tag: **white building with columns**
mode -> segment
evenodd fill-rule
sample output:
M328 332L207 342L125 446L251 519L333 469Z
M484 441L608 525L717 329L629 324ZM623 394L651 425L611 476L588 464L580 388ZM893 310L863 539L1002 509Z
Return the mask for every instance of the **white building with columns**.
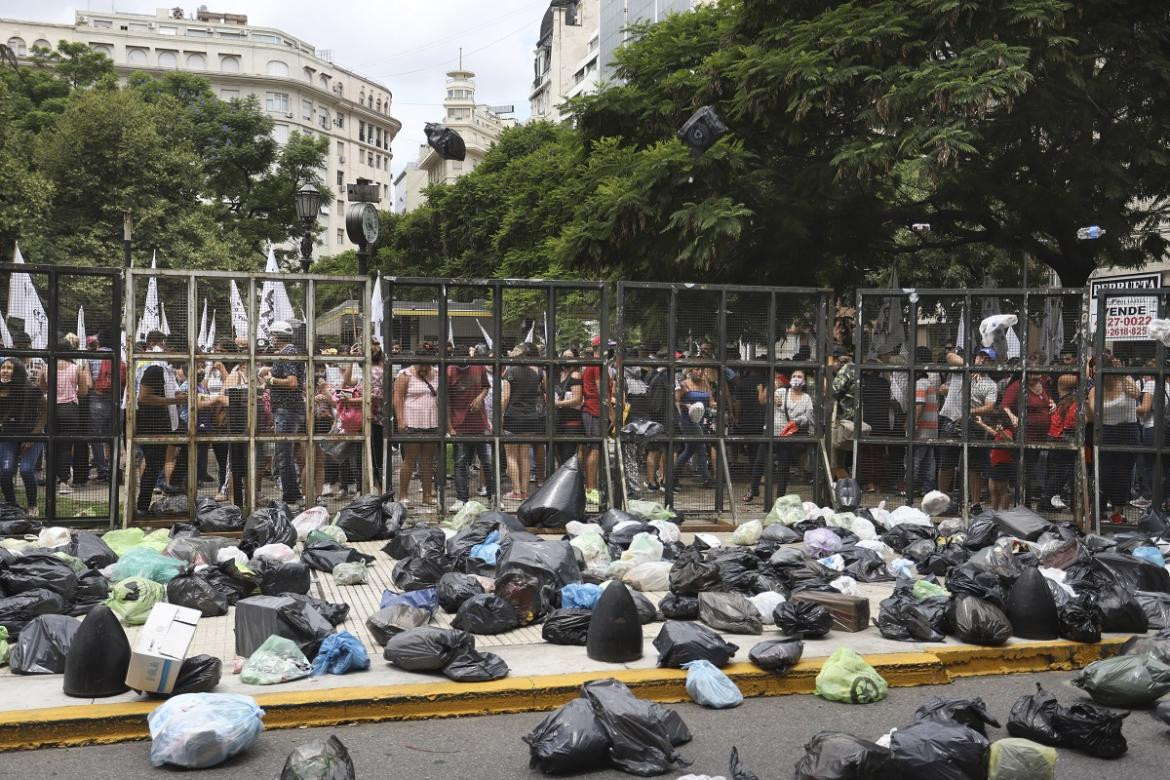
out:
M275 140L283 143L293 131L329 139L329 150L321 177L328 186L322 197L320 222L325 229L318 243L319 254L329 255L354 248L345 234L346 185L361 177L377 183L383 198L378 208L391 211L391 144L402 124L391 115L392 92L385 86L334 63L331 53L275 28L250 25L245 15L209 12L204 7L190 15L179 9L160 9L154 15L77 11L72 25L0 18L0 37L21 59L29 56L34 45L54 49L61 40L85 43L111 57L116 72L123 77L132 72L163 73L170 70L191 72L209 80L216 95L225 100L253 96L273 120Z

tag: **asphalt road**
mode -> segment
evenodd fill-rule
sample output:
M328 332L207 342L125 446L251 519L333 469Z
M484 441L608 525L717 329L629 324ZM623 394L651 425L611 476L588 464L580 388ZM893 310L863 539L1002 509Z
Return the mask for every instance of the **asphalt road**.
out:
M201 778L278 778L286 756L296 745L335 733L351 751L359 778L400 778L414 780L509 780L542 777L527 766L527 746L519 740L544 716L541 712L528 714L265 732L254 749L218 767L190 774L177 770L151 768L146 742L0 755L0 778L86 778L90 780L115 780L187 776ZM689 703L676 706L695 738L681 749L695 774L726 775L729 750L736 744L746 767L763 778L789 778L806 741L818 730L838 730L874 739L896 726L909 724L915 709L930 695L949 697L983 697L993 715L1005 724L1012 702L1041 683L1067 705L1083 694L1070 684L1071 673L975 678L944 686L892 689L886 701L869 705L837 705L809 695L751 699L735 710L710 711ZM1059 751L1057 778L1094 780L1110 775L1136 780L1166 777L1170 730L1148 711L1135 711L1126 720L1124 730L1130 750L1123 758L1108 762L1068 750ZM594 780L631 777L613 770L581 776ZM1005 728L988 730L992 740L1007 736ZM683 776L683 770L665 777Z

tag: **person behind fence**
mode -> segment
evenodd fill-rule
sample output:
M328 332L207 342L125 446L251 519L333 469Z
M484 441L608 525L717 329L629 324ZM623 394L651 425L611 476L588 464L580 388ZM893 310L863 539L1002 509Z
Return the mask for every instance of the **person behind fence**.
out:
M1064 496L1071 498L1071 480L1079 449L1053 450L1048 451L1047 466L1044 476L1044 488L1040 497L1040 506L1044 507L1045 502L1058 511L1063 511L1071 505ZM1077 389L1079 378L1077 374L1064 374L1057 378L1058 399L1049 418L1048 437L1050 441L1074 445L1077 420Z
M282 361L276 358L266 379L272 407L274 433L286 435L304 434L306 430L305 411L305 363L297 361ZM303 499L297 473L296 446L294 441L280 441L277 445L277 466L281 484L282 500L293 508L299 506ZM293 328L288 322L281 320L273 323L269 332L273 351L278 357L289 357L301 354L293 342Z
M174 434L178 426L178 406L187 403L187 396L174 390L163 362L154 362L144 367L138 383L136 404L135 433L142 436L158 436ZM136 508L140 515L148 514L154 486L165 465L167 445L162 443L141 442L144 465L139 481ZM148 344L161 345L166 339L158 331L148 334Z
M104 330L92 339L97 353L106 359L91 359L89 363L91 376L94 380L89 394L89 435L95 437L110 437L113 432L113 417L114 407L113 388L114 370L119 372L121 386L125 387L126 365L113 354L113 342L110 331ZM102 440L94 440L91 444L96 477L99 482L108 480L111 457L107 442Z
M914 439L918 442L933 442L937 440L939 431L939 395L940 379L937 373L918 370L914 385ZM912 481L915 494L922 495L936 488L936 467L935 448L927 444L915 447L912 464ZM915 361L923 365L932 361L929 347L922 346L915 349ZM907 492L912 488L908 484Z
M584 436L599 439L602 433L600 425L601 407L601 367L597 365L587 365L582 370L582 399L581 413ZM596 501L599 497L598 487L599 483L600 443L595 441L580 445L581 461L584 467L584 478L587 500ZM596 335L591 338L592 358L600 360L604 354L600 335Z
M224 433L234 436L247 435L248 405L248 364L243 358L218 365L223 378L223 393L225 400ZM236 506L244 508L244 490L248 474L248 444L241 441L223 444L227 452L227 469L221 466L219 484L216 500L226 501L229 493L229 479L231 483L231 495ZM218 350L224 353L238 353L242 349L233 341L225 338ZM217 449L217 461L221 451Z
M341 434L358 435L363 433L364 420L361 382L361 378L354 379L351 363L342 376L342 386L334 389L333 397L336 416L335 431ZM361 445L356 442L345 442L337 457L339 477L352 496L360 495L361 475Z
M657 365L648 381L648 416L651 421L659 423L665 433L673 423L673 379L667 365ZM650 491L664 491L666 459L666 445L660 438L646 441L646 478L643 487ZM666 349L659 349L654 356L656 360L666 361L670 355Z
M505 435L512 436L533 435L544 431L545 420L538 407L538 402L542 394L542 374L531 366L519 365L510 365L504 371L501 378L501 407ZM507 471L513 488L504 498L511 500L522 500L527 498L527 485L530 473L530 443L510 443L504 445L507 461ZM526 342L515 346L509 355L514 358L533 357L538 351L534 343Z
M1010 508L1012 501L1012 487L1016 477L1015 451L1007 447L998 446L992 448L988 456L990 465L989 478L989 486L992 510L1001 510ZM1014 440L1015 419L1006 409L989 414L990 422L984 420L982 415L973 415L974 423L987 434L995 444L1011 444Z
M715 412L715 399L703 369L699 367L690 367L687 371L687 376L680 384L676 394L677 420L680 431L685 436L702 436L704 432L702 425L703 420ZM704 488L714 488L714 481L711 474L706 444L696 441L685 442L682 451L674 464L672 489L677 489L681 476L681 469L694 457L696 461L696 466Z
M556 412L557 435L579 437L583 435L584 427L580 410L583 402L581 373L575 365L562 365L559 369L558 380L554 388L554 405ZM558 466L566 462L577 452L578 443L570 441L557 441L555 455ZM575 360L577 356L572 349L562 352L562 359Z
M491 390L491 382L485 366L461 364L447 366L447 422L449 435L457 438L463 436L483 436L488 428L485 402ZM490 448L488 441L470 442L457 440L454 444L454 481L456 500L449 510L457 513L470 498L470 467L478 456L484 483L488 488L489 505L493 494L494 480L490 478L491 472Z
M893 404L890 378L886 372L867 370L860 377L861 414L863 424L869 425L872 437L888 437L893 435L891 408ZM859 475L864 484L865 492L871 492L890 487L892 473L885 444L864 444L860 445L860 464ZM879 362L888 363L897 355L897 349L878 355Z
M64 439L64 437L83 435L84 431L79 400L88 394L90 379L88 363L83 362L80 366L71 360L57 359L56 384L55 434L61 438L55 446L56 460L55 467L59 494L66 495L71 493L74 478L80 485L88 480L88 475L83 473L77 454L76 442ZM58 350L64 352L72 350L73 346L67 341L62 341L58 346ZM88 452L85 453L85 471L88 467Z
M6 358L0 365L0 433L5 437L39 433L44 430L46 408L44 394L29 381L24 364L16 358ZM43 448L43 443L6 439L0 442L0 488L7 503L17 505L14 484L14 476L18 468L24 485L26 502L23 507L30 516L38 516L38 490L36 466Z
M814 416L812 397L807 391L807 379L803 370L797 369L790 374L786 387L782 375L778 369L773 385L773 435L777 440L772 447L772 458L778 469L775 485L777 496L786 495L791 468L799 459L805 445L782 441L792 436L813 434ZM759 494L760 481L768 464L768 446L758 447L750 478L750 492L741 499L746 503L754 501ZM766 407L768 400L766 387L758 385L758 405Z
M392 397L396 426L399 432L408 435L438 436L437 379L434 364L416 362L405 369L396 377ZM417 463L421 486L423 508L434 507L434 486L433 471L436 446L435 441L403 441L403 454L399 472L399 501L409 503L411 477ZM421 357L433 357L437 351L431 342L423 342L415 353Z
M1167 424L1167 416L1170 412L1170 382L1162 382L1153 374L1143 376L1140 385L1142 395L1138 410L1139 419L1141 423L1141 441L1144 446L1153 449L1157 443L1155 434L1156 426L1163 429L1162 448L1170 447L1170 428ZM1157 466L1157 454L1151 451L1141 455L1140 461L1143 486L1143 494L1132 502L1139 509L1149 509L1155 497L1154 485L1156 478L1160 478L1162 486L1162 501L1166 499L1166 491L1170 474L1170 453L1163 453L1161 460L1161 474L1156 474ZM1160 410L1157 405L1158 384L1162 384L1162 405ZM1156 370L1156 359L1152 359L1147 362L1147 369Z
M1140 442L1137 418L1137 408L1142 392L1131 376L1106 373L1101 379L1103 387L1102 407L1093 414L1099 433L1098 444L1119 449L1100 450L1100 495L1103 515L1108 515L1111 522L1122 523L1121 509L1130 501L1135 454L1131 448Z
M1055 404L1050 395L1046 383L1047 375L1036 373L1027 374L1024 398L1025 419L1022 428L1024 443L1045 443L1048 439L1048 433ZM1029 448L1024 450L1025 480L1024 484L1025 494L1020 497L1020 503L1027 504L1038 498L1043 491L1043 475L1039 466L1040 449ZM1013 379L1007 386L1002 398L1002 407L1017 418L1020 406L1020 379Z

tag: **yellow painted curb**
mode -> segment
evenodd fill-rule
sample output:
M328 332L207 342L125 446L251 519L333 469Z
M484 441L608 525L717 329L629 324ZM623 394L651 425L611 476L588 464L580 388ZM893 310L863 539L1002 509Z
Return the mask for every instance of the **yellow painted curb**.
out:
M258 693L254 698L266 712L264 722L267 729L329 726L348 723L410 720L551 710L578 696L585 681L612 677L622 681L642 698L664 702L687 701L684 670L648 668L530 677L518 677L483 683L455 683L443 681L406 685L335 688L317 691ZM957 678L975 676L1078 669L1099 658L1115 655L1124 638L1108 638L1097 644L1081 644L1063 641L1023 643L1001 647L941 646L922 652L872 654L864 657L893 688L946 684ZM157 700L109 704L83 705L0 713L0 752L121 742L148 738L146 715L160 704ZM747 697L812 693L825 657L800 661L784 675L774 675L748 663L731 664L723 670Z

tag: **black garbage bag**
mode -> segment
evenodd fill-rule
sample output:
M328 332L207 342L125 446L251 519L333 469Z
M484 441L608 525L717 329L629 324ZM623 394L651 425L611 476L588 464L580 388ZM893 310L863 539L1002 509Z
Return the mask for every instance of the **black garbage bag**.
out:
M795 780L890 780L897 775L891 774L888 768L891 756L890 750L877 744L850 734L839 732L822 731L813 736L804 748L805 752L795 765Z
M43 589L34 589L12 596L0 599L0 626L6 627L10 639L17 637L28 623L39 615L62 614L68 609L66 603L58 593Z
M890 767L908 780L978 780L986 777L986 760L990 744L984 735L958 723L923 720L893 732L890 742Z
M442 673L451 680L459 682L481 682L501 679L509 674L510 670L506 663L500 657L493 653L479 651L473 648L459 654L442 669Z
M287 593L282 594L293 600L296 604L313 609L323 617L331 626L336 627L345 621L352 607L347 603L335 603L300 594Z
M801 541L803 537L790 527L782 523L774 523L765 527L760 537L761 541L765 541L774 542L778 544L789 544Z
M1165 568L1128 554L1117 552L1100 552L1093 557L1095 562L1102 565L1131 593L1139 590L1144 591L1170 593L1170 573Z
M66 603L73 598L77 584L77 575L66 562L47 552L30 552L0 566L0 592L13 596L27 591L43 589L57 593Z
M148 509L148 515L187 515L189 512L189 503L186 495L174 495L163 497L152 502Z
M644 776L663 774L690 765L676 751L661 715L662 709L634 696L624 684L613 678L588 682L583 687L583 694L592 706L595 715L610 742L608 756L611 763L624 772Z
M997 576L1005 589L1010 587L1022 572L1021 563L1012 555L1010 546L1006 544L996 544L974 553L965 565L985 572L989 572Z
M355 780L356 772L352 759L346 747L334 734L325 739L316 739L295 748L287 757L279 780Z
M762 669L779 674L785 674L802 657L803 649L803 640L797 637L783 637L779 639L767 640L757 643L749 652L749 659Z
M546 775L561 775L576 774L599 769L607 765L610 741L594 713L591 703L583 698L576 698L548 715L528 734L521 738L529 746L530 758L529 768L537 768Z
M496 565L497 571L502 575L516 569L536 577L543 583L550 585L558 591L566 585L581 582L581 571L577 564L573 548L568 541L525 540L509 534L502 539Z
M334 524L343 529L349 542L364 542L386 537L383 519L383 496L368 495L357 498L339 512Z
M697 596L683 596L668 592L660 601L658 607L665 619L670 620L697 620L699 616L699 605Z
M480 594L463 601L451 623L451 627L475 634L493 635L513 630L520 626L520 618L515 609L509 602L493 594Z
M86 615L93 607L105 601L108 597L110 589L110 583L99 571L90 570L78 576L78 584L72 602L67 608L66 614L75 617Z
M1007 724L1007 730L1011 736L1027 739L1045 745L1057 747L1063 746L1064 742L1055 722L1060 705L1056 697L1036 684L1037 694L1020 696L1012 706Z
M995 646L1004 644L1012 635L1012 626L1008 618L998 606L989 601L965 594L953 595L947 618L952 635L964 642L979 645Z
M990 715L984 701L978 697L971 699L948 699L935 696L930 698L914 712L914 721L929 720L944 722L953 722L970 728L986 736L986 725L1000 728L1000 723Z
M429 624L432 614L427 610L404 603L396 603L387 607L381 608L367 619L366 626L372 638L380 645L384 646L390 637L407 630Z
M658 529L636 518L634 520L621 523L608 533L607 542L611 549L615 547L623 551L628 549L634 537L640 533L646 533L657 536Z
M890 573L884 561L878 553L859 547L852 555L854 560L846 565L843 574L851 577L860 582L868 583L890 581L895 579Z
M627 512L621 509L611 508L591 520L601 526L604 534L608 535L620 524L628 522L642 522L643 518Z
M35 674L63 674L70 645L81 624L75 618L54 614L47 614L36 617L25 626L16 642L10 648L9 667L14 674L28 675Z
M471 525L446 540L446 553L451 559L457 572L466 572L468 560L472 548L485 542L487 538L497 527L495 523L483 523L478 518Z
M563 608L551 611L546 617L542 627L542 638L547 642L559 645L569 645L586 646L589 626L593 611L587 609Z
M895 526L881 535L881 541L900 553L913 543L927 538L933 542L935 535L934 529L923 526L902 523Z
M785 547L779 549L772 553L768 560L768 566L774 570L783 569L796 568L804 565L810 560L801 549L794 547Z
M727 641L703 625L690 622L676 621L666 621L652 643L659 653L658 666L680 668L684 663L698 659L706 660L718 667L726 666L738 650L738 646Z
M338 564L343 563L357 562L368 564L374 562L374 557L360 552L352 548L329 541L318 541L304 546L301 556L302 561L315 570L327 573L331 573Z
M1071 641L1090 643L1100 642L1101 636L1101 617L1090 596L1085 593L1069 600L1057 608L1060 624L1060 636Z
M1128 747L1122 732L1123 721L1130 713L1116 713L1089 703L1078 702L1068 707L1059 707L1053 720L1054 726L1064 745L1099 758L1108 759L1118 758L1126 752Z
M260 577L260 592L266 595L277 595L286 593L307 594L311 586L312 579L311 570L309 564L303 561L278 561L264 558L260 558L253 564Z
M227 614L229 606L227 597L218 591L210 581L192 569L188 567L166 583L167 602L199 611L203 617L215 617Z
M172 696L189 693L205 693L213 691L219 684L222 674L222 661L216 657L202 654L187 658L183 662L175 686L169 695Z
M1141 516L1138 523L1139 532L1151 538L1170 538L1170 520L1165 513L1154 507L1150 507Z
M951 599L942 595L919 600L908 593L896 590L894 595L881 601L878 616L875 623L884 638L899 641L919 641L940 642L945 639L946 627L946 614Z
M1039 640L1047 640L1056 639L1059 635L1059 617L1055 601L1047 579L1035 568L1026 568L1016 581L1009 593L1005 611L1013 628L1013 634L1021 638Z
M640 623L644 625L660 620L660 616L656 607L645 594L628 588L631 597L637 609Z
M907 545L903 551L904 556L918 563L924 561L937 551L937 543L932 539L919 539Z
M1119 585L1112 585L1100 588L1094 595L1094 603L1101 620L1101 627L1103 632L1144 633L1149 629L1148 617L1132 592Z
M778 605L774 610L773 617L778 630L784 635L815 639L826 636L832 628L832 617L827 608L822 605L811 602L795 602L789 601Z
M463 652L475 649L475 641L471 634L464 631L427 626L422 626L401 632L389 638L384 649L384 658L397 667L410 671L440 671Z
M580 521L584 519L585 507L585 494L584 479L576 456L574 455L558 468L538 490L522 502L516 513L520 521L527 527L561 527L571 521Z
M559 606L559 590L535 577L519 570L513 570L496 577L494 593L512 605L520 619L522 625L526 625L539 621L551 610Z
M1011 509L994 511L993 518L996 526L1003 535L1011 536L1028 541L1034 541L1042 534L1053 529L1053 524L1034 511L1024 506L1017 506Z
M1000 535L1000 529L995 520L995 512L987 511L973 518L967 528L964 546L973 551L983 549L995 543Z
M296 530L292 523L292 516L286 503L271 501L268 507L257 510L246 520L238 547L250 556L257 549L266 545L281 543L294 548L298 538Z
M463 603L472 597L484 593L484 589L478 578L473 575L454 572L447 572L437 582L437 590L440 606L445 612L455 613Z
M245 524L241 509L232 504L219 502L209 497L202 497L196 500L194 523L195 527L201 531L215 533L227 531L241 531Z
M992 603L1002 609L1006 604L1006 596L1001 586L999 577L993 573L981 570L974 566L970 561L950 570L945 576L945 585L948 591L955 595L964 594L974 596Z
M961 545L956 543L949 543L939 547L919 563L917 567L921 572L938 576L943 576L952 568L968 561L971 556L971 552Z
M446 537L440 528L432 526L426 526L404 530L395 535L381 550L395 560L400 560L410 557L426 557L443 556L446 550Z
M401 591L412 591L435 587L441 578L450 569L450 561L444 555L433 558L410 557L396 561L391 574L392 583Z
M42 523L34 518L29 518L26 511L21 507L4 502L0 502L0 537L13 536L21 536L31 534L38 534L42 529Z
M118 558L117 554L96 534L86 531L73 532L71 544L66 548L68 554L80 560L90 569L102 569L116 562Z
M260 575L249 567L240 565L233 559L229 559L215 567L222 576L222 580L218 575L212 576L210 570L205 570L205 574L216 586L222 592L226 595L229 588L239 594L235 600L249 596L256 592L260 583ZM229 594L229 603L234 603L231 599Z
M859 508L863 492L855 479L838 479L833 484L833 503L838 512L854 512Z
M721 582L720 570L716 565L703 561L702 554L690 547L673 563L669 576L669 587L672 594L694 596L700 593L718 588Z
M755 606L748 598L740 593L704 592L698 595L700 620L711 628L722 632L744 634L762 634L762 618Z
M1159 703L1155 709L1155 716L1164 723L1170 725L1170 701Z
M466 148L464 140L455 130L438 123L429 122L424 125L424 133L428 143L437 153L441 159L448 160L463 161L466 156Z
M758 776L745 768L739 756L737 747L733 746L729 758L729 774L730 780L759 780Z
M1146 616L1149 630L1160 631L1170 628L1170 594L1139 591L1133 594L1133 598L1142 609Z

